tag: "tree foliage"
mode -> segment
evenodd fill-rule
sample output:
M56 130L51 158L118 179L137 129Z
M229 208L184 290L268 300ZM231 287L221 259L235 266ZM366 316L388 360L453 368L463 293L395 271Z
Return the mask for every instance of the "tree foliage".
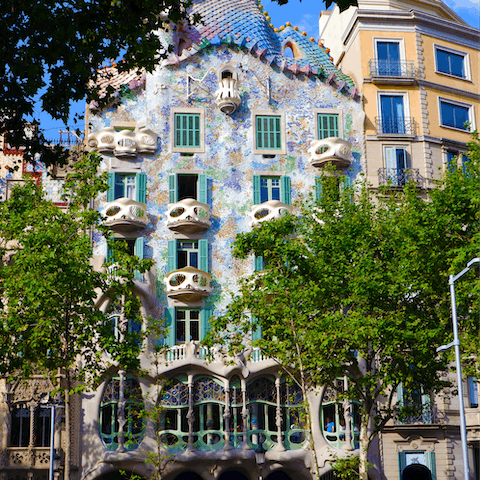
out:
M332 4L337 4L340 10L340 12L342 12L347 9L351 6L357 6L359 1L355 0L322 0L324 1L318 3L325 3L325 8L329 9ZM279 5L283 5L288 4L289 0L273 0L276 1Z
M285 217L238 236L234 244L234 255L242 259L252 254L263 257L265 268L243 281L225 316L214 321L209 343L229 344L231 352L243 349L248 338L247 332L261 331L262 339L253 342L266 356L276 359L286 375L298 383L305 392L323 385L335 386L335 378L348 377L348 390L338 392L339 397L361 401L360 458L360 477L366 479L368 445L390 419L399 417L401 408L396 402L396 390L401 382L405 391L423 390L433 394L445 385L442 375L446 372L448 357L436 355L436 348L447 341L451 331L448 275L464 267L467 261L478 254L479 202L479 182L478 159L472 154L465 166L447 174L437 188L420 198L415 185L406 185L403 189L388 188L376 195L365 185L357 185L356 192L346 188L339 197L334 182L325 180L321 201L306 200L300 205L301 215ZM473 339L479 325L474 326L478 305L473 302L472 288L478 292L473 275L465 280L465 288L459 293L463 301L469 301L464 329Z
M87 155L75 163L75 172L65 182L63 200L68 203L68 209L61 209L46 198L41 188L33 180L13 189L11 197L0 205L0 225L1 253L4 261L0 270L0 279L2 291L0 317L0 372L4 375L13 374L26 377L39 372L55 375L58 369L75 370L77 359L82 355L82 369L75 374L99 374L103 365L97 361L103 349L109 351L113 362L122 362L125 369L136 365L138 354L138 339L126 333L122 343L112 338L112 326L97 305L98 294L107 292L113 298L124 297L127 318L136 318L139 314L139 299L132 294L134 269L144 271L151 266L147 260L141 262L118 249L114 252L116 266L114 274L96 271L92 268L90 260L92 255L90 229L94 228L108 235L108 230L103 227L101 214L90 207L91 199L107 188L105 178L96 175L100 157L93 155Z

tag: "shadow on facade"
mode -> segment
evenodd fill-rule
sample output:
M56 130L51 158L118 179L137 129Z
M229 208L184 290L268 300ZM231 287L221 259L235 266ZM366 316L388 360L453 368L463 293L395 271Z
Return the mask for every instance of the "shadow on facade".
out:
M202 478L197 474L193 472L183 472L174 479L177 480L202 480Z
M248 480L248 478L246 477L241 473L237 471L229 471L222 473L222 474L219 478L219 480Z
M282 471L276 471L272 473L265 479L268 480L290 480L290 477L287 475Z
M128 480L133 476L131 475L139 475L134 472L126 471L121 470L123 471L114 470L101 475L95 480ZM140 480L144 480L144 477L140 476L138 476Z

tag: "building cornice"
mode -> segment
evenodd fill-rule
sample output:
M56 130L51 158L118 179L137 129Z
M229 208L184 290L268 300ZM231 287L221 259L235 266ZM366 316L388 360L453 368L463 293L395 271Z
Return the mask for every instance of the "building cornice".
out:
M473 100L480 101L480 94L478 93L466 91L462 89L457 88L421 79L417 79L417 84L426 88L432 89L444 92L451 94L469 98Z
M387 31L402 32L400 31L411 32L416 31L420 33L470 48L479 50L480 40L480 30L465 25L461 25L452 21L414 10L406 11L395 11L387 10L383 11L373 10L363 10L357 9L342 35L341 39L344 45L350 44L360 31L365 30Z

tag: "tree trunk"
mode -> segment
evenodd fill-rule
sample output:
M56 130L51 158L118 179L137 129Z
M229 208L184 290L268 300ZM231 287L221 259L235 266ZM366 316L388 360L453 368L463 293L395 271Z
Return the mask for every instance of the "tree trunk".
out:
M64 394L65 394L65 432L66 436L65 453L65 461L64 480L70 480L70 469L71 447L71 439L70 416L70 374L68 370L66 373L66 386Z
M368 438L369 434L368 430L369 416L364 414L361 416L360 439L360 449L359 456L360 460L359 471L359 480L368 480L368 452L369 440Z

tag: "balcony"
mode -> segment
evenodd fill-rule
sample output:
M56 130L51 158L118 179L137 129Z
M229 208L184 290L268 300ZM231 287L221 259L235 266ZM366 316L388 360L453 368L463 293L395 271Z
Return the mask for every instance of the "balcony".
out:
M373 82L378 84L385 83L395 83L410 84L415 81L415 69L413 61L399 60L387 60L371 59L369 62L370 76Z
M292 213L293 209L292 206L288 205L276 200L271 200L257 205L253 205L252 211L249 215L251 219L250 227L255 227L259 226L262 222L277 219L288 213Z
M331 137L323 139L311 141L311 145L308 151L311 155L310 162L314 167L321 168L328 164L332 164L338 168L348 168L351 163L352 154L351 147L351 143L340 138L336 137Z
M211 275L201 270L191 267L184 267L184 268L173 271L167 274L164 280L166 288L167 297L173 299L183 302L196 302L201 301L210 295L212 290L211 285Z
M209 212L210 208L207 204L201 203L196 200L191 198L187 198L175 203L169 204L168 206L166 226L170 229L182 233L190 234L205 231L210 227Z
M6 462L8 467L34 468L37 469L47 469L49 465L50 453L50 447L35 447L31 449L27 447L11 447L6 450Z
M237 109L241 102L240 96L238 90L238 82L236 79L229 77L220 80L216 94L216 103L218 107L223 113L227 114L231 114Z
M375 117L375 122L376 134L380 136L407 136L414 137L416 134L416 123L414 118L408 117Z
M99 153L112 154L120 158L132 158L137 156L137 154L153 154L157 148L157 135L151 130L144 127L135 131L128 129L116 130L112 127L107 127L99 131L89 135L88 142L88 146L91 151L98 151Z
M145 228L148 222L146 211L146 204L135 201L128 198L120 198L110 202L106 203L103 210L103 213L106 217L105 225L111 227L114 231L121 232L129 232L139 230Z
M412 182L416 184L418 188L423 188L424 184L424 178L420 174L418 169L412 169L410 168L406 169L380 168L378 171L378 179L379 185L388 185L394 187L402 187L408 183Z

